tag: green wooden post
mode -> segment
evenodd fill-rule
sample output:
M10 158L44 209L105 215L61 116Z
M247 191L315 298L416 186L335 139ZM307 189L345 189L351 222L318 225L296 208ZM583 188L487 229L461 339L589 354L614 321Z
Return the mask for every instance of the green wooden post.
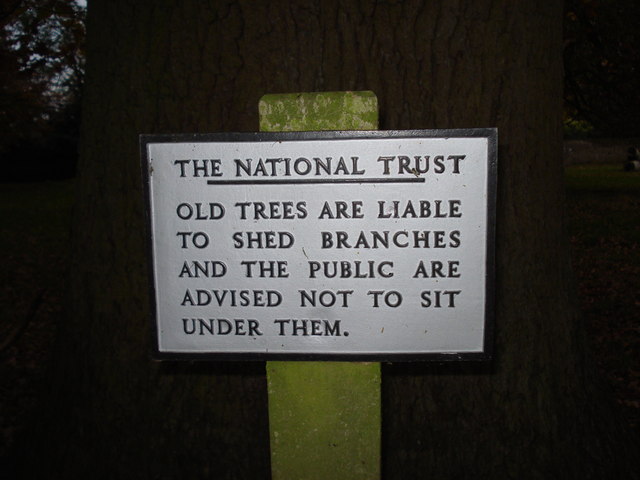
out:
M267 362L272 479L276 480L351 479L374 480L380 478L380 428L381 422L380 363L322 362ZM378 119L377 97L372 92L326 92L293 94L266 95L259 101L260 131L372 130L377 129Z

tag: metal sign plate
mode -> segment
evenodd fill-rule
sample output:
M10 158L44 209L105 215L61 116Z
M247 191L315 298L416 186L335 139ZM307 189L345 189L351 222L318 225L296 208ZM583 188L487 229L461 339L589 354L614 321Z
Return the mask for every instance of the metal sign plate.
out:
M158 358L225 359L481 360L490 358L494 294L494 245L497 130L493 129L459 130L273 133L140 136L147 205L155 350Z

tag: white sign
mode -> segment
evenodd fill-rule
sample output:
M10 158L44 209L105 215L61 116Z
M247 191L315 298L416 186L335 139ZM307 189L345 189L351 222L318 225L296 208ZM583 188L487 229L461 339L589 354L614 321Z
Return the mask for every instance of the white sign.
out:
M153 299L158 357L197 357L215 356L247 358L434 359L488 359L493 309L493 266L496 154L496 129L475 130L281 133L156 136L144 135L141 140L148 203Z

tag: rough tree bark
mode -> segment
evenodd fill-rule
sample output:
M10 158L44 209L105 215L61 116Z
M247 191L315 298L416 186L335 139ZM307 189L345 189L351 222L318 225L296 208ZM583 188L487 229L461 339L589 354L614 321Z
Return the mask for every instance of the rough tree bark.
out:
M40 441L42 464L66 478L268 478L269 472L267 412L263 364L159 364L151 361L142 193L137 141L138 133L257 131L257 100L265 93L343 90L373 90L379 97L382 129L499 127L498 291L495 360L489 365L386 365L384 373L384 478L603 478L615 472L621 479L635 476L631 458L634 448L590 376L575 307L562 217L561 106L561 2L465 0L453 1L222 1L89 0L88 55L78 200L75 216L72 317L63 328L56 381L65 387L52 401L59 417L48 422Z

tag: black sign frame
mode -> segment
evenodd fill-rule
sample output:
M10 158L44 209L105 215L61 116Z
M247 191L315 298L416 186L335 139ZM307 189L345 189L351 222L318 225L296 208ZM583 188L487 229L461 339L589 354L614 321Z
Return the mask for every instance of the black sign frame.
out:
M486 362L492 360L495 322L495 294L496 290L495 263L498 151L498 128L475 128L473 129L345 131L281 132L227 132L200 134L143 134L139 136L145 209L146 239L147 250L149 297L151 323L152 355L154 359L168 361L365 361L388 362ZM391 139L416 138L488 138L487 161L487 201L486 224L487 228L486 249L484 332L483 350L479 352L371 353L336 353L236 352L176 352L160 351L158 347L159 336L157 319L156 288L154 281L153 235L152 227L148 146L155 143L258 142L269 142L313 140L368 139L387 138Z

